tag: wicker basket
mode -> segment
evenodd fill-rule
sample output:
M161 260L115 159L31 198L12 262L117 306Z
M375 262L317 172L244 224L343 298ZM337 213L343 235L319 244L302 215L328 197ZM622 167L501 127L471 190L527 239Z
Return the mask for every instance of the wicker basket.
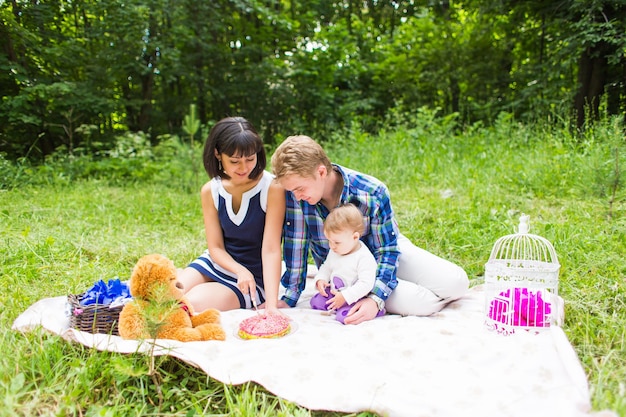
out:
M72 294L68 296L68 302L70 306L70 326L78 330L90 333L101 333L106 334L119 335L118 328L119 315L124 305L120 305L112 308L107 304L103 304L81 305L81 301L86 294L74 295Z

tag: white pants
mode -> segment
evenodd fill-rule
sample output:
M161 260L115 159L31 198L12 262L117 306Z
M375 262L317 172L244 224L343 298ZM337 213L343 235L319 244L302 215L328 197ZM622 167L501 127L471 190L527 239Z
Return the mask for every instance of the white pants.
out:
M399 260L397 271L398 285L386 301L385 309L390 313L404 315L427 316L439 311L448 303L463 296L468 289L469 285L467 274L461 267L414 245L409 239L401 234L398 240L398 246L401 254Z

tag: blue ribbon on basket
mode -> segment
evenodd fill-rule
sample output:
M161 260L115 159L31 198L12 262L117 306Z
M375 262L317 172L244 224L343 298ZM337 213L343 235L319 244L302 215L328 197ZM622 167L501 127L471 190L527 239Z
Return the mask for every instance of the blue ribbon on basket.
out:
M106 283L102 280L97 281L93 286L83 294L80 300L80 305L94 305L92 304L104 305L111 304L126 299L132 299L128 285L126 282L122 282L119 278L111 279Z

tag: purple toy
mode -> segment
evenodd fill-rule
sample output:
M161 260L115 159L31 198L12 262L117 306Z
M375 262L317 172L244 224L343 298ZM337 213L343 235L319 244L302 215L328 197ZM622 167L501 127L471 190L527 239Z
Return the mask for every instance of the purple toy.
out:
M329 311L326 302L335 296L330 293L330 288L327 288L327 296L317 293L311 298L310 303L311 307L316 310ZM345 324L344 320L347 315L354 304L345 304L345 305L336 310L336 320L343 324ZM345 285L342 279L336 276L333 276L332 280L334 288L338 290L344 287ZM385 315L385 308L384 310L379 311L376 317L379 317Z

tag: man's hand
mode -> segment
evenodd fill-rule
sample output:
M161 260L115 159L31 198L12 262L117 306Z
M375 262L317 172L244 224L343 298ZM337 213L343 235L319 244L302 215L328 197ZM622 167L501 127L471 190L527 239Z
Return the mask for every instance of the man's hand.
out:
M350 310L345 318L344 323L347 324L357 324L361 323L365 321L371 320L377 316L379 310L377 305L375 301L370 298L366 297L358 301Z

